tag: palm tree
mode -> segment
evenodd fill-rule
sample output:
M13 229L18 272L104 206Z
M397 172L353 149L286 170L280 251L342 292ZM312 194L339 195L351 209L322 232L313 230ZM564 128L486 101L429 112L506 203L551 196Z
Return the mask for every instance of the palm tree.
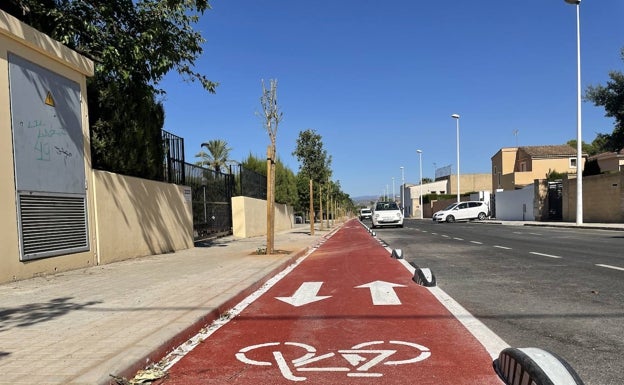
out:
M229 154L232 149L227 146L227 142L223 140L217 139L202 143L201 146L206 148L209 152L201 151L194 156L201 159L195 163L198 165L210 167L217 172L221 172L221 168L224 167L229 159Z

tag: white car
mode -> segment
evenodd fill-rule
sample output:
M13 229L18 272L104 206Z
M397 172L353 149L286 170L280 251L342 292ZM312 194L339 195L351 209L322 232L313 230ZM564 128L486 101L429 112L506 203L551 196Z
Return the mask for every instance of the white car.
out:
M360 220L368 219L371 219L372 217L372 211L368 208L362 208L360 211L360 216L359 214Z
M485 202L479 201L465 201L467 202L454 203L444 209L434 213L432 220L439 222L454 222L458 220L469 220L474 219L485 220L489 215L489 207Z
M394 226L403 227L403 215L398 205L394 202L377 202L373 209L372 222L372 228L384 226Z

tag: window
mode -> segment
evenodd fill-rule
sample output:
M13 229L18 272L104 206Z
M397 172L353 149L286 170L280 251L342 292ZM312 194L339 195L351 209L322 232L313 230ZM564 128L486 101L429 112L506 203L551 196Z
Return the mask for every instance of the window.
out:
M577 168L577 158L569 158L569 167L572 168Z
M520 171L523 172L527 171L526 166L526 162L521 162L520 165Z

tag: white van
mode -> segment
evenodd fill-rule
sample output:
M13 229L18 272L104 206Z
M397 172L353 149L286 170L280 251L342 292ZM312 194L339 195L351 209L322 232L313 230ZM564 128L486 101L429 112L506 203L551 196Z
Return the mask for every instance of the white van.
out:
M465 202L454 203L444 209L434 213L432 220L439 222L454 222L457 220L469 220L474 219L485 220L489 215L489 207L485 202L479 201L467 201Z

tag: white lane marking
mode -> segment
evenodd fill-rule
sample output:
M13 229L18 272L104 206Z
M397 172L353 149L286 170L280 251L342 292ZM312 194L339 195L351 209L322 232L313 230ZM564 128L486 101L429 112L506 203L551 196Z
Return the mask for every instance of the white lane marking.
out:
M448 235L443 234L442 237L449 238L451 237Z
M400 305L402 304L393 287L407 287L404 285L398 284L382 281L376 281L354 287L356 288L369 288L371 294L373 305Z
M265 293L278 282L293 270L314 252L337 232L338 228L319 240L307 252L286 268L268 280L257 290L249 295L230 310L224 313L219 319L215 320L212 324L195 335L172 351L160 361L156 366L162 370L167 371L187 354L218 330L239 314L252 303Z
M438 233L434 232L430 233L433 235L438 235Z
M564 257L553 255L547 254L536 252L530 252L530 254L541 256L552 258L558 259L562 259Z
M596 264L596 266L612 269L617 270L624 271L624 267L619 267L610 265L602 264Z
M457 318L484 347L488 352L493 360L498 358L500 352L510 346L502 339L484 324L476 318L451 297L437 286L427 288L438 300L444 306ZM411 274L415 274L415 268L404 259L399 260Z
M485 325L464 308L440 288L436 286L427 288L438 300L442 304L465 326L485 348L493 359L498 358L500 352L504 349L509 347L509 345Z
M461 238L455 237L452 239L462 241L465 239Z
M497 248L508 250L511 250L511 248L509 247L502 246L496 245L492 247Z
M469 241L474 244L482 245L484 243L477 241Z
M323 282L303 282L293 295L289 297L274 297L277 299L293 306L298 307L311 303L332 297L330 296L318 296L318 292L320 291Z

